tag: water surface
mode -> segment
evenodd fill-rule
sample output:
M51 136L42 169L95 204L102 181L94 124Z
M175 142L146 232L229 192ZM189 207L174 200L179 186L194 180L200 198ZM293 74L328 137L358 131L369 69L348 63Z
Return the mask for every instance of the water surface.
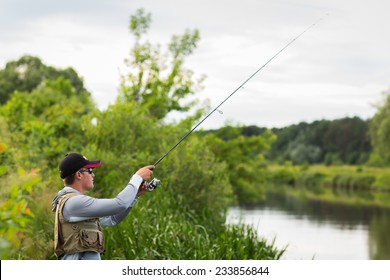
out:
M269 193L265 202L254 207L231 207L228 216L228 223L236 223L240 221L246 224L250 224L257 228L259 235L269 241L275 240L275 245L279 248L288 247L282 259L323 259L346 260L390 259L390 212L388 208L345 205L336 203L324 202L298 198L278 193Z

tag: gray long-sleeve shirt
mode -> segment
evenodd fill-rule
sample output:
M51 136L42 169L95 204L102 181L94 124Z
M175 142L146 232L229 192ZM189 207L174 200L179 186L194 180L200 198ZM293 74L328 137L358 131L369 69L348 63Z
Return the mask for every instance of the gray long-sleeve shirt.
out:
M127 215L137 200L138 198L136 195L143 180L141 176L134 174L128 184L115 198L109 199L99 199L84 195L72 188L66 186L56 194L52 201L53 211L56 211L58 203L60 197L67 193L77 193L80 195L73 196L67 200L63 207L63 216L66 221L71 222L77 222L94 218L99 217L102 226L113 226L121 222ZM92 252L86 253L77 253L70 255L65 255L63 259L100 259L100 254Z

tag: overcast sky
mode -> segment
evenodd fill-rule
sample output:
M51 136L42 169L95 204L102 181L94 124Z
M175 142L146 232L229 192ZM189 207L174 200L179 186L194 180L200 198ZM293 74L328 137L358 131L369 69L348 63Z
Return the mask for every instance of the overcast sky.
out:
M103 109L115 100L119 84L119 74L125 72L124 61L133 43L133 39L128 30L129 18L139 7L152 14L152 23L148 38L152 42L165 46L173 35L183 34L184 30L197 28L200 32L201 39L198 47L188 60L186 67L193 70L196 76L205 75L204 89L195 96L201 100L209 100L211 108L216 106L255 71L292 39L326 14L330 14L307 32L276 58L221 108L224 114L215 114L203 124L201 128L215 128L230 122L237 124L279 127L303 121L357 116L371 118L376 111L375 105L383 101L383 93L390 89L390 3L385 0L177 0L110 0L69 0L65 1L49 0L0 0L0 67L4 68L6 61L15 60L26 54L39 56L45 64L61 68L72 67L81 75L99 107Z

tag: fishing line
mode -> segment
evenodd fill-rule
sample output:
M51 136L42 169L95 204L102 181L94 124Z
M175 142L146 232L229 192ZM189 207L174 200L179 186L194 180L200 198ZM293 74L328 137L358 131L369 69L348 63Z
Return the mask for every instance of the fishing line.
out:
M174 145L162 156L158 159L154 165L155 166L156 166L172 151L183 141L197 128L209 117L216 111L221 112L223 111L218 110L220 106L221 106L229 99L249 81L257 74L275 58L293 43L310 29L312 28L325 18L328 14L325 15L318 20L305 29L305 30L295 37L290 41L281 49L259 68L240 85L228 96L216 107L208 114L196 125L188 132Z

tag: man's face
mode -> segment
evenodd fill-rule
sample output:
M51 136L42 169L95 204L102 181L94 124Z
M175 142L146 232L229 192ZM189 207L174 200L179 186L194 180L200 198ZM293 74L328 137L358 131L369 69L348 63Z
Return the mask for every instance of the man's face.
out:
M93 189L94 185L93 182L95 175L92 168L84 168L79 170L80 174L81 172L81 181L83 189L87 191Z

